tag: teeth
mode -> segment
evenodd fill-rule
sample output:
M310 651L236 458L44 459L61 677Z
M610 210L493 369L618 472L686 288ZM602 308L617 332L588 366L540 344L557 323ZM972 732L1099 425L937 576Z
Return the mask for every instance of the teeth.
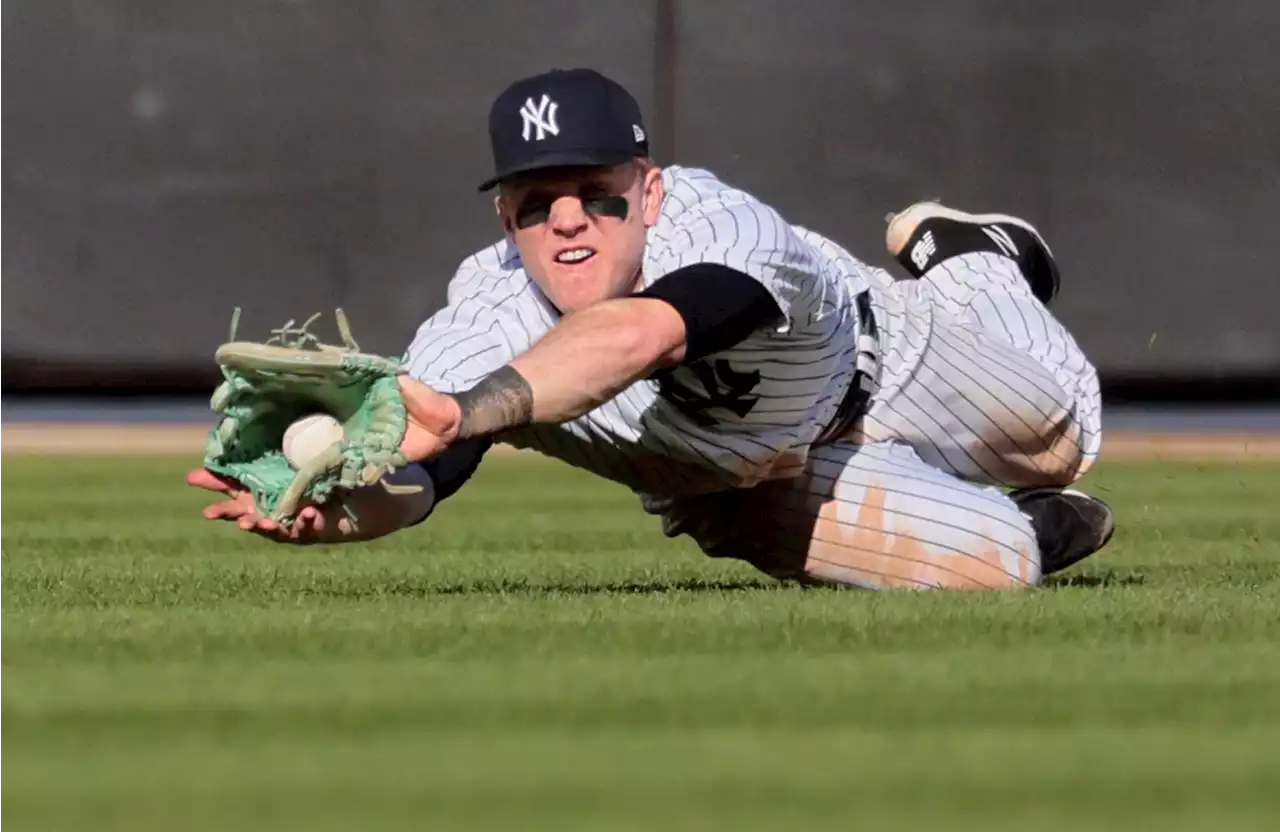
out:
M586 259L594 253L590 248L579 248L560 253L556 258L558 262L578 262Z

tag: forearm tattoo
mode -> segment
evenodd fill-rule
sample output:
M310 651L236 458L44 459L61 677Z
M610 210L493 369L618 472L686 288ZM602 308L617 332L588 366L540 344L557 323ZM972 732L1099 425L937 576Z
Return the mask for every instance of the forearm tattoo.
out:
M479 436L490 436L505 430L526 425L532 421L533 407L533 392L528 382L513 368L504 365L467 390L453 395L462 410L458 438L463 439Z

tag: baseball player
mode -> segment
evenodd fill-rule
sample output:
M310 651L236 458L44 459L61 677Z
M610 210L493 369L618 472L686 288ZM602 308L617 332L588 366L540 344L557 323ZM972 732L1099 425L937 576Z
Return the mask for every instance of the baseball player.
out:
M354 524L332 505L306 507L288 529L258 515L237 484L198 470L187 481L227 497L204 512L272 539L300 543L370 539L419 523L462 485L494 442L535 450L631 488L669 536L688 534L708 556L738 558L777 578L875 588L986 588L1030 586L1102 548L1113 534L1114 514L1103 502L1068 488L1090 469L1100 449L1100 394L1095 369L1048 307L1060 280L1050 249L1031 225L1010 215L973 215L931 203L918 203L888 218L886 246L912 279L896 280L815 231L790 224L775 209L704 170L654 164L638 104L623 87L591 69L555 70L517 81L496 98L488 121L496 170L481 190L491 190L504 238L463 261L449 285L447 305L420 325L400 384L412 421L402 449L415 462L391 475L395 483L423 486L418 493L372 485L343 496L360 520Z

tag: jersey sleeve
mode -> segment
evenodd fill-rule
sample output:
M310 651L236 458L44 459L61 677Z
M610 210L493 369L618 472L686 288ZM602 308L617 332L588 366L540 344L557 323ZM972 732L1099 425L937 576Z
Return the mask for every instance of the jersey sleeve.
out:
M486 376L509 362L516 354L515 348L504 331L497 313L476 298L464 298L453 302L433 315L419 327L406 355L406 364L411 377L440 392L455 393L469 388Z
M783 333L801 332L809 328L822 309L824 299L832 287L827 286L822 264L813 251L775 210L757 201L726 200L701 201L676 215L664 245L656 246L654 279L697 263L716 263L735 270L759 282L771 295L783 314L776 331ZM679 192L671 196L679 201Z

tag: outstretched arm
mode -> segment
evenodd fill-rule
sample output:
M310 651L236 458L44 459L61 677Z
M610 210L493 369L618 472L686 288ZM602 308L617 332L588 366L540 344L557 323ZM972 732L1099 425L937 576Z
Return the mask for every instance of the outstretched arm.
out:
M677 363L684 355L684 325L679 313L659 299L635 297L604 302L565 317L560 323L530 349L480 380L472 388L453 394L440 393L406 376L401 376L401 387L410 416L410 429L401 448L409 459L426 459L457 442L472 438L488 437L533 423L559 423L578 417L612 398L632 383L659 368Z
M417 486L419 490L402 493L378 483L343 494L340 504L305 507L288 528L258 515L249 494L237 483L203 470L191 473L188 484L224 494L225 500L205 508L205 518L234 521L243 529L277 541L302 544L347 542L376 539L422 521L439 502L457 490L476 468L494 433L535 422L562 422L589 411L657 368L678 362L684 353L684 324L678 313L663 301L650 298L632 298L600 304L568 317L529 351L491 373L468 390L452 395L437 392L406 375L400 378L411 419L402 448L413 463L386 478L392 486Z
M657 371L731 347L759 327L778 320L780 313L777 303L759 283L734 270L712 264L698 264L669 274L639 295L603 302L567 316L534 346L467 389L447 396L409 378L402 378L402 388L414 427L403 448L410 459L424 459L459 440L493 435L534 423L561 423L579 417L613 398L633 383Z
M595 305L566 318L532 348L469 389L453 396L457 409L457 438L486 436L530 423L558 423L571 420L603 404L637 380L663 367L676 365L684 355L685 325L678 312L668 304L654 298L628 298Z

